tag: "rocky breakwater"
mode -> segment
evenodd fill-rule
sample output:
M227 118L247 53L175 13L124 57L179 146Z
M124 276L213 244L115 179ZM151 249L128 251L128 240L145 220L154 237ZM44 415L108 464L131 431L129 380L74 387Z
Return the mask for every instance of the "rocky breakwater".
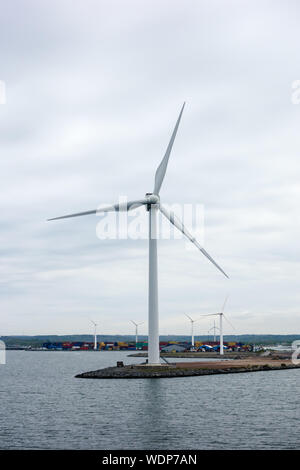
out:
M163 364L159 366L154 366L142 364L138 365L119 365L115 367L110 367L93 371L86 372L76 375L76 378L101 379L160 378L185 377L194 376L252 372L293 369L297 368L300 369L300 365L295 365L289 360L268 360L261 358L262 359L251 360L249 359L228 361L206 362L193 362L170 364Z

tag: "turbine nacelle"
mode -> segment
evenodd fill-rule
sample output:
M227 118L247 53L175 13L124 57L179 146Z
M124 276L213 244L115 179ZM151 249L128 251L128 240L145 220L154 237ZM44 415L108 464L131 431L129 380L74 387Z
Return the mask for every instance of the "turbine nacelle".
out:
M158 204L160 201L160 197L158 195L151 193L146 193L147 204L151 204L150 205L154 204Z

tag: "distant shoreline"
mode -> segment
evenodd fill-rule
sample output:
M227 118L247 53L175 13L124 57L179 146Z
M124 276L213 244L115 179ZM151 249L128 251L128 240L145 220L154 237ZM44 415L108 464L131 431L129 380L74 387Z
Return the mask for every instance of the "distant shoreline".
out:
M40 347L47 342L53 343L58 342L94 342L93 335L89 334L73 335L53 335L7 335L0 336L0 338L5 344L7 349L12 349L16 350L28 348L36 348ZM246 344L266 346L283 345L291 345L293 341L300 340L300 334L242 334L240 335L224 335L224 342L234 342ZM99 334L97 337L98 342L135 342L135 335L103 335ZM169 342L173 341L178 342L190 342L192 338L188 335L160 335L160 342L164 341ZM195 335L195 341L202 342L207 342L212 339L212 336L202 335ZM139 342L147 342L147 335L139 335Z

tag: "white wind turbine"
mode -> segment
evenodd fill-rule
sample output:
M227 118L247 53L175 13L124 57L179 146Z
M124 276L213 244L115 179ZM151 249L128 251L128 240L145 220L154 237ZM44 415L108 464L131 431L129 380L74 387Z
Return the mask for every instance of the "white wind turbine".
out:
M192 347L194 347L194 323L200 320L200 319L195 320L191 318L188 314L185 314L188 319L190 320L191 324L191 339Z
M219 320L220 340L220 355L224 355L224 351L223 332L223 317L228 322L233 329L235 329L234 327L228 319L224 314L224 311L226 303L228 299L228 296L227 296L224 302L221 312L212 314L201 315L201 317L214 316L219 316Z
M157 265L157 216L158 210L200 250L227 278L228 276L222 269L199 244L173 212L169 211L161 204L159 194L165 176L170 155L179 125L185 104L183 105L164 156L156 171L154 185L153 193L147 193L143 199L131 201L121 204L116 204L103 208L86 211L53 218L47 220L55 220L101 213L112 211L128 211L144 205L149 213L149 281L148 304L148 364L160 365L159 336L158 290Z
M136 323L135 321L131 320L130 319L131 323L133 323L135 326L135 330L136 342L136 346L137 348L138 338L138 327L143 324L144 324L144 322Z
M91 322L94 326L94 350L97 350L97 323L96 323L92 320L90 320Z
M209 333L212 329L214 332L214 342L216 342L216 330L220 330L218 329L220 328L216 327L215 322L214 320L214 325L211 329L210 327Z

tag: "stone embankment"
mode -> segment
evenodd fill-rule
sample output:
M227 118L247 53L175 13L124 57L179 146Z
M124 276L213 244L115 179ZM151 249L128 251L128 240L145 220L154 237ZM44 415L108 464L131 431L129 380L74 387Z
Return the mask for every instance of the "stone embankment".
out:
M83 373L76 375L76 378L103 379L156 378L162 378L183 377L220 374L241 373L281 370L300 368L300 365L293 364L291 360L270 358L261 357L263 358L253 358L229 361L201 362L185 362L170 364L163 364L159 366L153 366L144 364L136 365L131 365L111 367Z

